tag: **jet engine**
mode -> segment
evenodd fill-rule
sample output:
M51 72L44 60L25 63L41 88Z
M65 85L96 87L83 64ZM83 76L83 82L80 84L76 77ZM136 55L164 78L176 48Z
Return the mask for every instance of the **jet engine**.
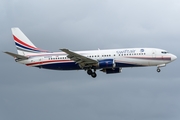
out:
M98 67L101 68L114 68L116 65L114 61L114 59L105 59L103 60L99 60L98 63Z
M105 68L100 71L107 73L106 74L121 73L122 72L122 68Z

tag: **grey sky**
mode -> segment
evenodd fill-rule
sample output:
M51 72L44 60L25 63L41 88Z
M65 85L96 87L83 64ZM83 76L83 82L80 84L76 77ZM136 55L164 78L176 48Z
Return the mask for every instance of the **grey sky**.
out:
M121 74L107 75L98 71L98 76L95 80L90 77L83 71L68 71L70 72L43 70L28 67L15 63L12 58L0 52L1 59L0 70L1 70L0 87L0 119L3 120L47 120L51 119L72 120L72 119L79 120L107 120L111 119L116 120L180 120L180 82L179 67L179 59L163 68L161 73L156 73L156 67L144 68L125 68ZM97 1L93 0L86 1L80 0L38 0L25 1L21 0L0 0L0 21L1 25L0 30L1 41L0 46L0 51L16 51L13 41L10 29L12 27L19 27L32 41L35 45L41 48L53 51L57 51L61 48L68 48L72 50L82 50L116 48L139 47L153 47L165 49L179 56L180 32L180 0L153 0L149 1L139 0L101 0Z

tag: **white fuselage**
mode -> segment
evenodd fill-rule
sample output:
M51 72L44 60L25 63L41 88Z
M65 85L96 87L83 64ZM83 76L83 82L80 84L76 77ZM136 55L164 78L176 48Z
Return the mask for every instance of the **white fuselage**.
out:
M98 61L100 60L109 59L113 59L115 63L115 67L119 68L128 67L132 67L151 66L160 66L158 67L164 66L169 63L173 61L177 58L176 56L170 53L169 53L165 50L153 48L129 48L125 49L117 49L101 50L81 51L74 51L77 53L84 56ZM62 52L55 52L51 53L42 53L30 55L28 60L19 61L19 62L28 66L38 67L47 69L62 70L73 70L82 69L78 64L68 58L66 53ZM102 69L100 68L96 67L98 68L96 69Z
M41 49L35 46L20 29L15 27L16 28L11 28L14 40L18 54L10 52L4 52L7 54L15 58L15 61L24 64L28 66L37 67L46 69L57 70L86 70L88 75L90 75L94 78L97 76L96 71L98 69L108 74L116 73L120 73L124 67L138 67L153 66L157 66L157 72L160 72L160 67L164 67L167 64L173 61L177 58L176 56L170 53L169 53L165 50L153 48L132 48L116 49L100 50L78 51L72 51L66 48L60 49L63 52L49 52L46 50Z

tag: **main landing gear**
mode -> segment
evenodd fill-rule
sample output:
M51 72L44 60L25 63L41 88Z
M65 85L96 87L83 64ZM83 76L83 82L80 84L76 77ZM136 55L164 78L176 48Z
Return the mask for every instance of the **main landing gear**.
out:
M87 74L92 76L94 79L97 75L96 73L95 70L96 72L95 68L93 72L92 69L88 69L87 72Z

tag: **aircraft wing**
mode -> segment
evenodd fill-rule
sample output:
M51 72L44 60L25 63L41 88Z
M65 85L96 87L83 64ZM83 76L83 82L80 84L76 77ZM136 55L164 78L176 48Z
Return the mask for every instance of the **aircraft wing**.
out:
M79 64L81 68L88 67L92 67L93 65L97 65L98 63L98 61L94 60L79 54L74 52L67 49L59 49L62 51L68 54L68 56L67 57L74 61L78 64Z
M28 59L28 57L17 54L9 52L3 52L15 58L20 60L24 60Z

